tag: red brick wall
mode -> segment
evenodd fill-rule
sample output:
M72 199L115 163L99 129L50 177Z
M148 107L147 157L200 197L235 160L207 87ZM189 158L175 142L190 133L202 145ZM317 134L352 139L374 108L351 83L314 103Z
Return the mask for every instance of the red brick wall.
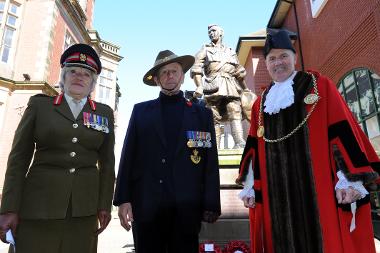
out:
M246 63L245 64L246 73L245 80L248 88L254 91L255 84L254 81L254 75L255 75L253 63L252 64L253 60L252 50L250 50L249 54L248 54Z
M254 90L257 95L260 95L264 89L268 86L271 81L271 79L268 73L266 66L264 57L262 52L262 48L253 48L251 51L254 57L259 59L254 77Z
M314 69L331 78L334 82L338 82L342 78L344 74L356 67L365 67L370 69L376 73L380 74L380 57L378 57L380 50L380 0L329 0L317 18L312 18L310 7L310 1L296 0L295 4L298 16L299 30L305 69ZM285 21L283 27L293 31L297 32L296 24L293 4ZM296 46L299 53L299 43L297 42Z

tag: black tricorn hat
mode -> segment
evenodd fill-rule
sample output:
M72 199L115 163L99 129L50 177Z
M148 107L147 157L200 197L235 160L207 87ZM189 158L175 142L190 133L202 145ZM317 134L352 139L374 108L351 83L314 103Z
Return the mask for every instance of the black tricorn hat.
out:
M291 41L289 32L285 30L281 30L275 31L276 30L272 30L268 31L267 35L263 52L265 58L269 53L271 49L288 49L296 53L296 51Z
M75 44L66 49L62 55L60 61L61 67L68 66L77 66L89 69L93 71L98 74L100 74L102 68L100 60L98 55L94 49L90 46L86 44L84 44L78 43L80 44Z
M144 76L143 78L143 82L148 85L155 86L156 86L156 84L153 77L155 76L157 71L163 66L174 62L181 64L184 73L185 73L191 68L194 63L195 59L194 57L190 55L178 56L171 51L169 50L163 50L165 51L160 51L156 58L154 65Z

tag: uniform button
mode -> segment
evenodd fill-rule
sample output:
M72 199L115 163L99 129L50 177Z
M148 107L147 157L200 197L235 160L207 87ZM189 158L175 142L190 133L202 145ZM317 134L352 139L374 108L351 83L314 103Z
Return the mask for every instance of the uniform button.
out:
M79 138L76 137L72 138L72 143L77 143L78 139Z
M159 182L161 185L163 182L163 180L160 179Z
M73 126L73 128L78 128L78 125L79 124L75 123L71 126Z
M73 173L77 170L74 168L73 168L69 169L70 174L71 173Z
M75 157L76 156L76 152L71 152L70 155L71 157Z
M162 163L165 163L166 161L164 157L162 160Z

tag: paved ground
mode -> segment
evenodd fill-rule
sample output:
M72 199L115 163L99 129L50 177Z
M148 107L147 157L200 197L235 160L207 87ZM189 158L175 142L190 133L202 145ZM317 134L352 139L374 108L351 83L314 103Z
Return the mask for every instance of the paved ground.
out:
M113 218L107 228L99 237L98 253L128 253L132 252L133 246L133 242L132 233L125 230L120 226L119 220L116 212L112 213ZM0 242L0 253L6 253L8 252L7 248L9 247L5 244ZM380 241L375 240L376 246L376 253L380 253Z
M113 218L105 231L99 236L98 253L128 253L132 252L133 246L133 239L131 231L127 232L124 228L121 227L117 214L117 212L113 212L112 215Z

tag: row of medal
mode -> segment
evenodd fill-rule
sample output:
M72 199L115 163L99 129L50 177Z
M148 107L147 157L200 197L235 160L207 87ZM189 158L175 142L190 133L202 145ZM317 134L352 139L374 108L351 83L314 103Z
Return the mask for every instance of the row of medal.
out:
M83 121L84 125L95 130L100 131L105 133L109 133L108 122L108 118L102 116L87 112L83 112Z
M187 146L190 148L198 148L196 147L210 148L212 147L211 140L211 134L210 132L192 131L186 131L186 135L188 140L187 142Z

